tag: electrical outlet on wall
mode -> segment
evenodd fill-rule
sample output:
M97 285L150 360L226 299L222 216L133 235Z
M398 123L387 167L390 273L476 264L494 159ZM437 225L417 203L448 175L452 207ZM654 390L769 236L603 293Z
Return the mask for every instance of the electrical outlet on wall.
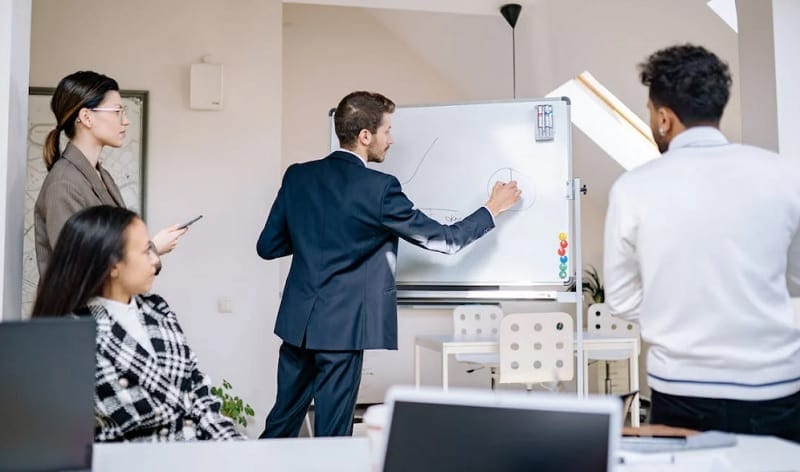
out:
M233 305L232 298L228 296L223 296L218 299L218 309L219 313L233 313Z

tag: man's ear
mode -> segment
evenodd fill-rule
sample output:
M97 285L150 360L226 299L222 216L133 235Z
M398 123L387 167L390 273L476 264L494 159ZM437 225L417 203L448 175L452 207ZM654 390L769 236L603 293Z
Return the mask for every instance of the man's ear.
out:
M369 130L365 129L363 129L359 132L358 137L359 143L365 146L368 146L371 142L372 138L372 134Z
M657 108L658 130L660 135L662 136L674 134L676 129L682 124L673 110L668 107L662 106Z

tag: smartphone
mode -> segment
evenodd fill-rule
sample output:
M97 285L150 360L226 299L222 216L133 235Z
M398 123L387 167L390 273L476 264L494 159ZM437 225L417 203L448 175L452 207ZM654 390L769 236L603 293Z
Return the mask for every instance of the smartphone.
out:
M182 229L186 228L199 220L204 216L202 215L200 215L183 224L179 226L178 225L178 229Z

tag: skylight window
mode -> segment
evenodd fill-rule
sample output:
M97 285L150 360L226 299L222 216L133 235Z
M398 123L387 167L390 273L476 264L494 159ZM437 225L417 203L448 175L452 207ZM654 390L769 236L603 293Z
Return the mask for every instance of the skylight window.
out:
M630 170L653 159L657 158L660 154L654 141L649 126L644 122L591 75L585 71L577 77L566 82L550 93L548 97L567 96L571 101L571 122L580 129L602 149L625 169Z

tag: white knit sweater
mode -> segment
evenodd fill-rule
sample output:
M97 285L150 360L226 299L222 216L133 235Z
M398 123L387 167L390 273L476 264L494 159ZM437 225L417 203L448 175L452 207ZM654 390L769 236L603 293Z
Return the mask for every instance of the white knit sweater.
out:
M800 296L800 156L785 157L754 147L729 143L716 128L694 127L675 137L663 157L622 175L611 190L606 223L604 265L606 300L615 316L640 320L642 338L652 345L647 358L648 384L661 393L699 397L756 400L779 398L800 391L800 331L789 296Z

